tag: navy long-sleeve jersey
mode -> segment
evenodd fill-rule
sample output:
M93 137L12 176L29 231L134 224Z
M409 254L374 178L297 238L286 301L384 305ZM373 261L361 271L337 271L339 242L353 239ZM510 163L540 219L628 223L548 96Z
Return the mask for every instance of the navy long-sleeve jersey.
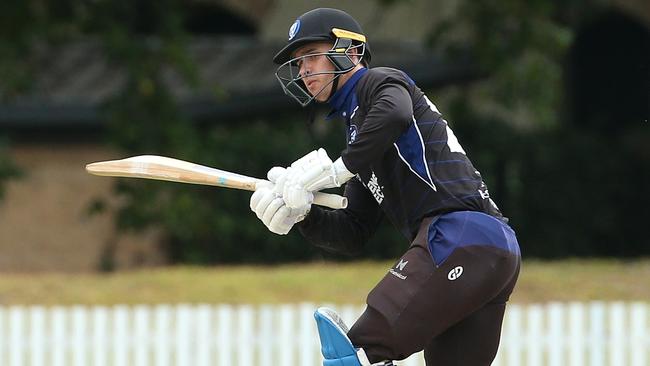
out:
M387 217L410 242L414 239L423 218L454 211L479 211L503 219L502 215L489 195L487 187L437 108L404 72L391 68L360 69L334 94L329 102L333 108L332 116L342 117L348 126L347 145L341 156L346 166L356 177L346 183L344 195L348 198L349 206L341 210L329 210L313 206L308 216L297 225L304 236L315 245L330 251L350 254L357 253L375 230L383 216Z

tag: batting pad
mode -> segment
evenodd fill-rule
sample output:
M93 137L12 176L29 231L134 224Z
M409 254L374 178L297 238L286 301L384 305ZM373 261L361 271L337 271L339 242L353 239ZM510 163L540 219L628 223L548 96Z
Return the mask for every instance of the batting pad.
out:
M324 359L323 366L359 366L370 365L363 350L356 350L347 335L348 328L337 313L332 309L321 307L316 310L314 314L321 342L321 349ZM363 359L363 363L360 361L359 356Z

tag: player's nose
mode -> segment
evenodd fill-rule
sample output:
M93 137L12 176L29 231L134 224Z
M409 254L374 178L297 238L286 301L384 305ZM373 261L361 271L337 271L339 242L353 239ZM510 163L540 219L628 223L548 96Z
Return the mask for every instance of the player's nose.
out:
M299 73L301 77L305 77L310 75L311 73L311 71L306 62L303 62L300 66Z

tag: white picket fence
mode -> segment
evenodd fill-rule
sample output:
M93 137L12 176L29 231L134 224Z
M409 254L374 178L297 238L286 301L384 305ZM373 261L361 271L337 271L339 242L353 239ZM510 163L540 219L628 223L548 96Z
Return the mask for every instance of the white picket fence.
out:
M190 366L321 365L317 332L313 318L314 304L269 306L183 305L92 307L0 307L0 365L17 366L88 366L129 365ZM506 314L500 348L494 365L521 366L555 365L626 366L650 366L650 344L649 303L593 303L552 303L544 305L510 305ZM333 306L350 325L363 310L362 306ZM397 364L407 366L424 365L422 354L417 354ZM466 351L471 352L471 344Z

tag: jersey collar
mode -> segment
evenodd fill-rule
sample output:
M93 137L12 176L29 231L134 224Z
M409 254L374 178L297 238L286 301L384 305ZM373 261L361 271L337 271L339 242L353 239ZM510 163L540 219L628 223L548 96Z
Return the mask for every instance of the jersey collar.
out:
M335 92L328 102L328 103L332 109L326 118L329 120L336 117L342 116L342 113L347 111L349 113L348 109L351 107L350 105L352 93L358 81L368 70L367 68L361 68L353 74L341 88Z

